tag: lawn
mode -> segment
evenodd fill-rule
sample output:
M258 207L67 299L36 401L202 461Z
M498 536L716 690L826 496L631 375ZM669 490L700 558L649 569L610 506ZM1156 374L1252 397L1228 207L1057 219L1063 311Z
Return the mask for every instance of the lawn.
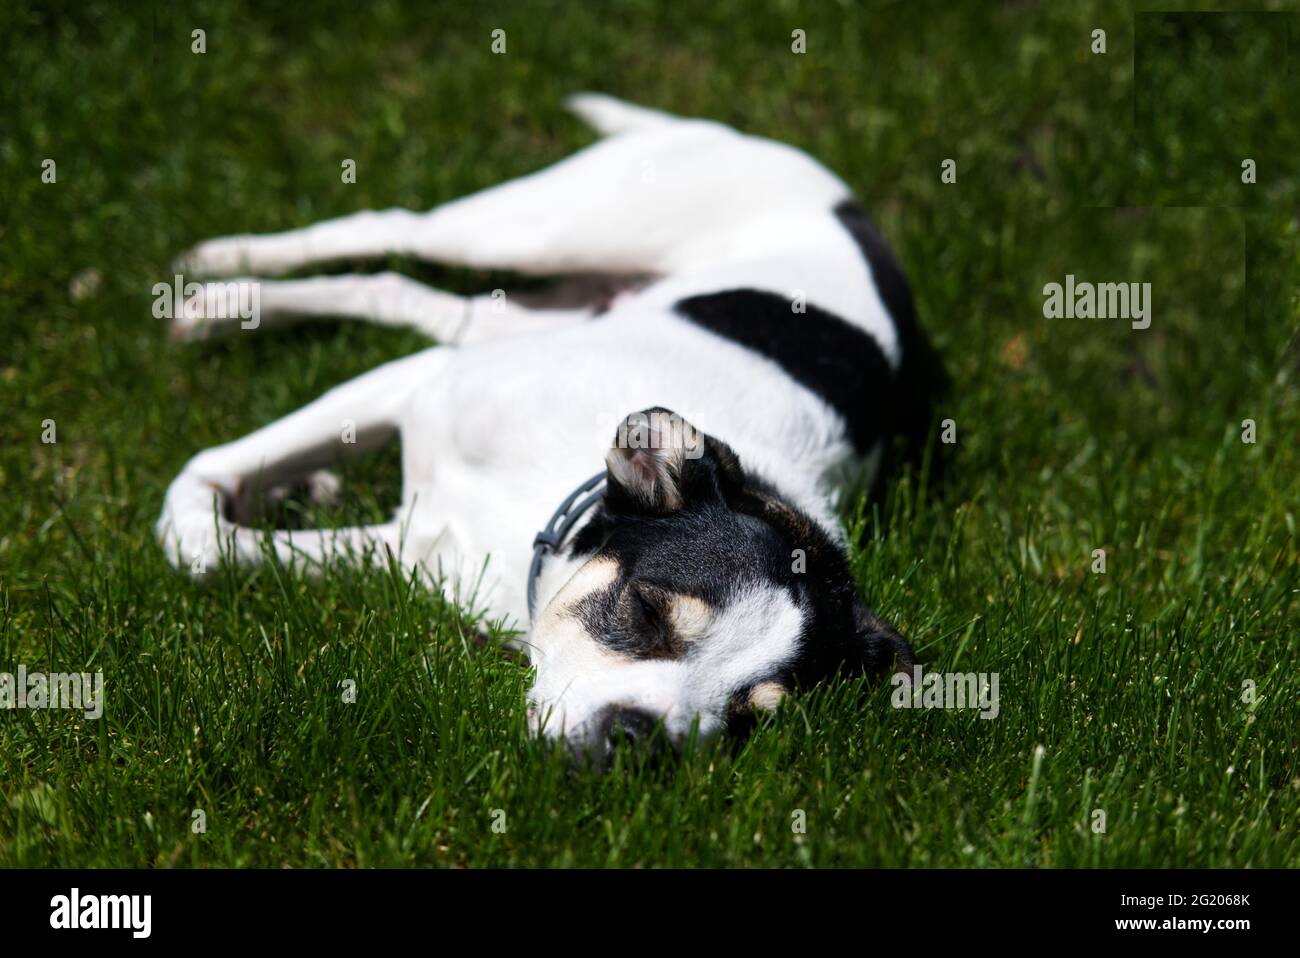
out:
M1300 859L1300 538L1300 351L1297 347L1300 19L1292 14L1148 14L1114 3L658 4L378 3L5 4L0 24L0 670L103 671L103 718L66 711L0 710L0 866L1288 866ZM586 88L721 121L807 149L851 183L907 266L921 317L952 379L937 418L952 420L940 470L895 469L879 496L850 504L856 574L867 601L911 637L928 668L999 674L1000 712L892 709L888 687L844 683L799 694L741 744L709 743L656 765L623 751L603 776L525 734L526 666L499 651L500 632L390 570L331 570L319 579L274 566L198 584L170 569L151 535L167 483L193 453L282 416L340 381L425 345L418 335L332 321L199 347L174 343L151 313L153 284L172 281L171 256L206 236L284 229L368 207L427 207L551 163L593 139L561 106L564 95ZM1150 327L1120 319L1044 318L1044 285L1078 281L1151 283ZM345 468L346 503L323 522L381 521L400 489L396 452ZM511 282L397 260L386 265L463 292ZM1241 182L1243 159L1256 161L1256 183Z

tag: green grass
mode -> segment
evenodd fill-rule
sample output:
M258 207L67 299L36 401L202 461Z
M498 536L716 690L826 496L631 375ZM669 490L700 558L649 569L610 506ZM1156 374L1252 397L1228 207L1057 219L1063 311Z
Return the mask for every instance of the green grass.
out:
M342 4L309 13L298 4L124 5L77 3L4 6L0 187L0 669L103 670L108 707L97 723L66 712L0 711L0 865L189 866L595 865L1290 866L1300 853L1300 677L1296 509L1300 499L1295 137L1296 18L1138 17L1124 4L706 4L696 11L646 1L580 10L557 4ZM318 580L273 567L200 585L170 570L150 535L166 484L190 455L283 415L337 382L422 346L418 336L332 322L203 348L174 345L150 314L152 284L170 279L170 257L204 236L288 228L367 207L426 207L553 162L591 139L560 103L578 89L599 89L679 112L711 116L803 147L849 180L898 249L954 385L940 412L958 431L942 483L895 475L882 499L852 509L863 535L854 566L868 603L903 627L931 668L1000 673L1001 713L894 711L886 688L837 685L798 696L740 747L712 743L661 767L622 753L604 777L576 767L524 734L525 666L473 641L478 623L392 572L335 570ZM1042 286L1078 278L1153 283L1153 324L1142 332L1121 321L1043 319ZM349 468L344 521L378 518L397 492L392 455ZM448 288L475 289L482 278L396 262ZM69 281L90 269L103 279L94 294L74 302ZM1237 154L1260 157L1259 184L1240 185ZM1108 54L1088 52L1093 28L1107 29ZM488 53L493 28L507 30L507 55ZM790 54L792 29L807 30L808 53ZM207 29L207 54L189 52L193 28ZM342 159L357 160L357 184L339 182ZM939 182L946 157L958 159L958 183ZM57 183L40 182L43 158L57 160ZM56 420L57 444L40 443L44 419ZM1242 419L1257 423L1257 443L1241 442ZM1107 550L1107 574L1090 571L1097 548Z

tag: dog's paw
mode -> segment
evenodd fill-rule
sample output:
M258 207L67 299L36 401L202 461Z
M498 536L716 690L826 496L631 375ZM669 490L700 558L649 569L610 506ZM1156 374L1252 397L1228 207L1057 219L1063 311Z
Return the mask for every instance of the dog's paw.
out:
M224 518L224 505L229 493L218 484L208 481L191 472L182 472L172 483L167 492L163 509L155 528L156 535L170 563L180 571L185 571L197 578L205 578L217 568L223 555L231 554L238 527Z
M202 242L183 253L173 261L173 270L187 278L216 277L232 276L246 270L248 261L247 244L248 237L232 236L214 239Z

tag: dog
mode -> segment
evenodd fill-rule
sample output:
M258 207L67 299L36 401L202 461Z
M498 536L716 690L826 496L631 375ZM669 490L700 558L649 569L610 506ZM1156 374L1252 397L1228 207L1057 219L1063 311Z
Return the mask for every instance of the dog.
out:
M401 209L363 212L284 233L224 237L199 243L176 264L187 275L247 278L204 283L176 315L172 331L184 340L229 332L238 320L220 305L240 283L259 290L261 328L320 314L416 328L438 344L333 388L308 406L239 440L202 451L187 463L168 489L156 532L175 566L202 574L224 559L240 563L397 561L457 599L470 595L489 617L516 626L536 676L527 700L530 728L586 754L606 754L618 741L666 738L673 745L723 732L777 706L786 694L837 672L910 675L916 660L908 641L860 600L851 573L836 497L871 480L889 440L911 416L919 342L908 284L896 260L841 180L801 151L706 120L681 118L597 94L581 94L567 104L601 136L597 142L547 169L418 214ZM400 437L403 481L401 507L388 524L291 532L256 523L258 498ZM303 267L393 254L476 269L570 278L540 300L501 293L461 298L392 273L266 280Z

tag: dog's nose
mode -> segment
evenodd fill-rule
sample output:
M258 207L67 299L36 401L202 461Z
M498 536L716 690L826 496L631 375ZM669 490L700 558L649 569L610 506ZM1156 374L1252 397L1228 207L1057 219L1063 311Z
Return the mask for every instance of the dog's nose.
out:
M636 745L643 745L652 738L659 723L658 717L643 709L613 705L605 710L601 723L603 738L612 747L624 742Z

